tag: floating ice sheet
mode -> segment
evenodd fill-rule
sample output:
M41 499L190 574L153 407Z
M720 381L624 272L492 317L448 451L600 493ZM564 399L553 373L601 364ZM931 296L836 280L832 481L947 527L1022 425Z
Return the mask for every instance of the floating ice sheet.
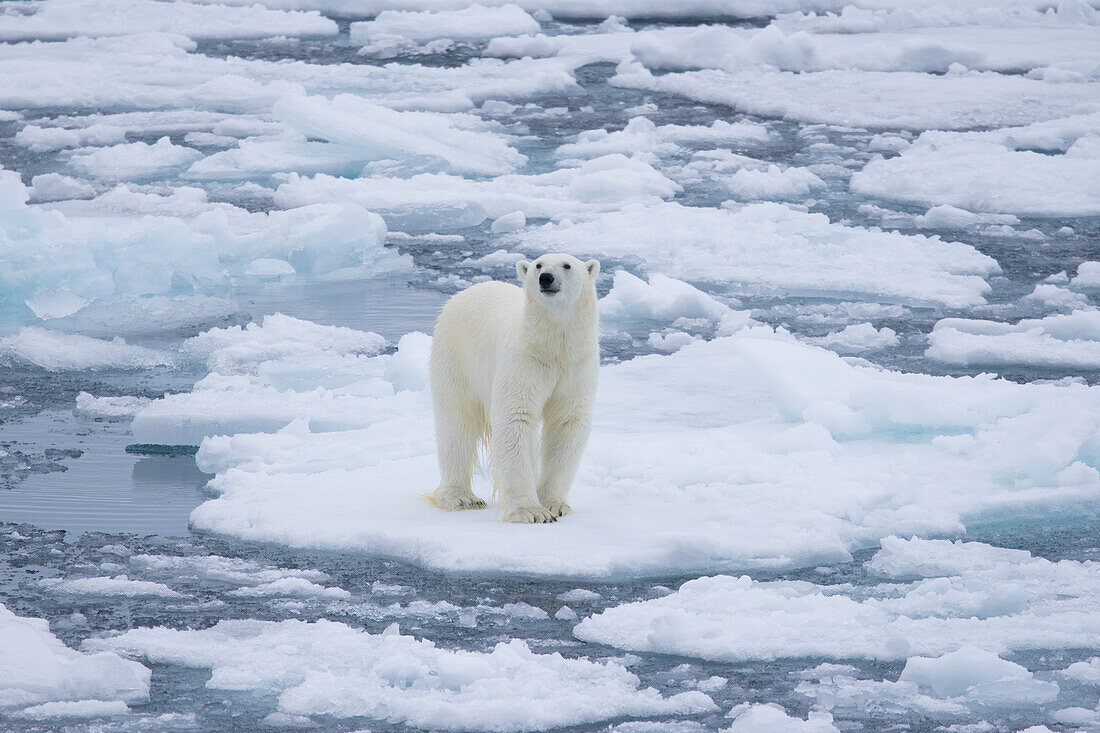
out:
M531 15L515 4L510 3L498 6L474 4L458 10L410 11L389 10L381 12L371 21L353 23L350 27L350 37L353 42L368 42L378 36L398 36L418 41L426 41L438 38L446 38L454 40L480 40L503 36L519 35L539 32L540 25Z
M43 619L17 616L0 603L0 646L4 650L0 657L0 709L7 713L22 711L32 717L50 717L66 710L71 712L83 706L84 713L91 711L96 714L125 712L127 702L141 702L148 698L151 673L147 668L136 662L125 660L113 652L81 653L66 646L50 632L48 623ZM43 707L54 703L54 708Z
M994 126L1021 125L1100 110L1100 83L1051 84L1018 76L976 72L953 75L845 70L797 73L759 68L731 72L708 69L655 76L637 62L621 65L610 83L626 87L680 94L697 101L727 105L740 112L791 119L798 121L873 128L957 130Z
M971 366L993 366L1022 365L1079 370L1100 370L1100 311L1085 308L1066 315L1053 315L1037 319L1023 319L1014 324L984 320L953 318L940 320L928 336L929 346L925 355L940 361Z
M335 22L316 13L267 9L258 4L235 7L220 7L188 2L167 3L150 0L113 0L105 3L94 0L47 0L24 6L31 12L0 14L0 41L57 40L80 36L123 36L137 33L162 32L179 34L197 40L255 38L265 38L277 36L312 37L337 35L339 29Z
M202 445L197 458L219 496L195 509L190 520L197 529L301 547L358 550L447 570L507 572L593 578L814 565L842 560L892 533L959 533L963 520L1029 505L1034 509L1093 506L1100 497L1099 457L1094 445L1100 412L1100 390L1075 384L1020 385L990 378L954 378L895 373L847 363L834 354L758 327L727 338L689 344L670 356L643 357L602 369L593 435L570 499L575 513L552 525L532 527L501 523L496 510L442 513L422 499L438 482L426 376L427 336L404 336L397 355L357 356L329 352L310 359L274 356L266 362L223 363L189 393L172 395L141 410L133 423L135 442Z
M984 278L1000 271L995 261L963 243L832 224L825 215L802 213L777 204L757 204L737 210L688 207L674 202L644 207L630 206L581 222L529 228L518 234L520 247L542 252L565 249L578 254L623 259L689 282L721 283L748 290L814 295L840 295L918 303L936 303L956 307L979 304L990 289Z
M212 669L209 688L278 695L278 712L293 715L361 716L437 730L535 730L597 722L622 716L656 716L708 712L716 707L709 697L697 690L664 697L652 688L642 688L637 677L622 666L533 653L522 640L499 644L489 653L444 650L427 641L400 634L395 623L382 634L370 634L339 623L322 620L312 624L290 619L282 622L223 621L208 630L180 631L164 628L137 628L115 638L90 640L85 645L92 649L111 649L153 661Z
M853 192L887 200L933 205L947 204L974 212L1008 213L1026 216L1057 218L1100 215L1100 123L1091 135L1078 137L1062 155L1016 149L1036 141L1028 129L1021 130L1017 138L1011 128L993 134L965 135L926 133L897 157L873 160L851 178Z
M1089 610L1100 600L1100 565L1094 562L1048 561L1023 552L983 544L888 537L867 567L872 573L903 581L867 587L847 584L825 586L799 581L759 582L748 577L714 576L686 582L671 596L614 607L582 621L573 631L579 638L632 651L658 652L723 661L784 658L873 659L886 660L957 653L963 648L977 648L979 657L995 659L995 654L1016 650L1089 647L1100 632L1100 618ZM902 680L933 686L941 698L963 694L968 687L990 679L981 675L964 677L967 665L947 657L936 663L910 660Z

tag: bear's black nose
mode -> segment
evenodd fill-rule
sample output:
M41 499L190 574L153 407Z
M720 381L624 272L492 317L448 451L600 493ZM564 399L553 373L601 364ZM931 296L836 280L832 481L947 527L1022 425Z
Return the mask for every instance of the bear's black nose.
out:
M539 281L540 287L545 288L549 288L553 284L554 280L554 276L549 273L542 273L539 277Z

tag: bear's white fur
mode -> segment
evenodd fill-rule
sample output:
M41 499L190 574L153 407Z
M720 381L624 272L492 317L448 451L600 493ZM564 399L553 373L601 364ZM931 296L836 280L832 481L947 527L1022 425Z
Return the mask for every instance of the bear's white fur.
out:
M435 327L431 353L431 381L441 482L431 498L438 507L448 510L483 508L486 504L472 493L470 483L480 441L488 442L494 490L499 497L505 522L550 522L571 511L566 499L589 435L599 364L597 300L595 284L600 264L594 260L585 263L567 254L546 254L531 262L516 263L522 288L500 282L479 283L455 295L444 306Z

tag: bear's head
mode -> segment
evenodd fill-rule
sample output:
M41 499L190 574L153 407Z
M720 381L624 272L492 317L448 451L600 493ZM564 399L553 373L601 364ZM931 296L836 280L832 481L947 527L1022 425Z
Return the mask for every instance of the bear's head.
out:
M595 304L595 284L601 265L596 259L584 262L568 254L544 254L531 263L523 259L516 264L517 272L529 299L552 313L563 315L571 312L578 304L587 303Z

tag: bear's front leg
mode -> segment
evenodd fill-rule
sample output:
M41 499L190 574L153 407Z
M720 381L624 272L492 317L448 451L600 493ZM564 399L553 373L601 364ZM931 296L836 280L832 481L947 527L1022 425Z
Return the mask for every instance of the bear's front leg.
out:
M491 418L492 426L492 438L491 459L495 486L499 494L504 521L520 523L542 523L555 521L556 517L539 502L535 485L536 477L538 413L526 394L503 390L503 394L495 395Z
M564 516L572 511L567 498L590 433L593 389L589 389L582 378L563 382L545 407L541 446L541 469L537 490L540 503L556 517Z

